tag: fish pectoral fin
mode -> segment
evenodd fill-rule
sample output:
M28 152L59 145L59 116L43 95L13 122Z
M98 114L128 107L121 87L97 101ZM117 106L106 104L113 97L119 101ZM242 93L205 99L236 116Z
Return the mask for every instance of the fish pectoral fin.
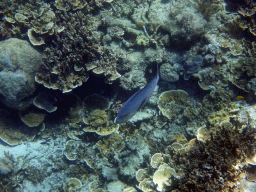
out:
M147 99L146 97L142 102L137 111L141 109L144 105Z

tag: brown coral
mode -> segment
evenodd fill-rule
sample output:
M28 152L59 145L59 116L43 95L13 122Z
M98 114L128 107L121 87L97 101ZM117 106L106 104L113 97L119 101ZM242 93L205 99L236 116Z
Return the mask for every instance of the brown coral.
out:
M65 30L62 33L56 34L56 38L53 38L49 47L45 50L44 65L42 72L36 76L36 81L49 88L62 90L64 92L68 92L87 81L89 74L89 70L96 74L104 74L108 82L110 83L120 77L116 70L116 64L117 60L116 55L111 52L107 47L102 46L102 41L103 33L97 30L104 23L100 16L90 15L87 9L87 12L78 11L74 13L64 11L56 15L57 22L62 26L66 26Z
M237 117L233 116L233 117L223 122L220 122L210 127L206 125L200 128L198 132L198 139L194 138L189 143L182 145L178 143L174 143L170 146L167 147L164 154L158 153L153 156L152 159L161 158L161 166L164 165L170 169L173 168L172 172L175 173L167 179L165 177L159 182L154 181L154 177L158 171L152 171L151 167L143 169L143 180L140 178L139 188L143 191L156 191L156 189L163 191L182 191L186 192L193 191L238 191L241 187L240 182L245 179L245 174L248 163L253 165L255 164L256 150L256 140L255 119L254 115L256 110L252 107L246 107ZM158 186L152 186L152 179L157 185ZM250 118L247 116L250 114Z
M24 39L25 35L27 29L32 29L38 34L44 34L48 33L53 34L54 32L55 25L54 23L55 19L55 15L50 6L51 5L42 1L30 1L26 3L24 3L21 1L14 2L12 1L5 1L0 4L0 6L5 14L6 13L5 17L5 21L9 23L10 25L11 31L11 35L17 37L17 35L22 36Z
M0 109L0 139L7 144L11 146L14 146L19 144L24 141L31 141L35 138L36 134L36 130L34 129L33 129L28 132L26 129L25 125L22 125L22 122L18 122L13 120L14 118L14 114L13 114L9 111Z
M216 130L216 132L211 134L211 139L207 140L205 144L198 141L197 147L200 152L195 156L191 153L186 154L187 157L184 157L179 160L190 159L190 164L185 163L186 167L186 177L183 178L177 186L180 190L185 191L191 191L189 190L198 191L221 191L230 190L234 191L237 187L237 182L244 177L245 161L247 157L252 155L250 154L255 154L256 136L255 138L256 130L249 127L239 131L239 127L233 126L235 127L229 126L233 124L226 125L224 124ZM220 185L219 181L223 181Z

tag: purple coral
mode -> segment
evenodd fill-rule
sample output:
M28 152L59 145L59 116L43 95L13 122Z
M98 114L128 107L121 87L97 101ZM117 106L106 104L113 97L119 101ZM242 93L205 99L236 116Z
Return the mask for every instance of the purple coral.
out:
M111 109L114 114L118 114L119 111L123 105L119 99L118 101L116 101L112 104Z

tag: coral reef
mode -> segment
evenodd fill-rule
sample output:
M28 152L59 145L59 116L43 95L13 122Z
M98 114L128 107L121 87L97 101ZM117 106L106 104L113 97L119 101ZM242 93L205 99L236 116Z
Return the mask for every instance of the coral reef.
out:
M165 63L161 65L160 70L160 75L163 80L169 82L175 82L179 80L179 76L180 66L179 68L178 64L174 64L172 65L168 63Z
M26 38L26 33L31 43L36 46L44 44L42 35L46 34L51 35L61 32L63 29L58 28L55 22L56 19L55 14L52 9L50 4L43 1L34 1L30 0L25 3L21 1L10 2L6 1L1 2L0 6L5 14L4 19L6 23L7 21L7 26L10 26L9 36L15 37L19 37ZM34 36L41 39L41 43L35 42ZM33 36L32 33L36 33Z
M31 141L35 138L36 134L36 130L30 130L28 133L27 131L23 124L20 121L18 117L17 117L9 111L8 110L0 109L0 139L5 143L11 146L14 146L20 144L25 141Z
M21 119L26 125L30 127L34 127L38 126L44 121L46 114L45 112L36 108L31 107L23 111L19 111L19 115Z
M0 159L0 175L6 175L12 172L14 168L13 169L13 165L14 167L12 159L5 153L5 157L1 158Z
M100 135L108 135L114 132L118 129L119 125L113 123L113 121L110 121L110 114L105 110L109 109L109 103L108 99L102 96L97 94L93 94L86 97L83 102L84 113L83 117L83 121L86 125L86 127L82 129L86 132L95 132Z
M49 113L51 113L57 110L57 107L53 105L53 104L50 100L50 95L45 92L40 92L35 98L33 101L33 104L40 109L43 109Z
M190 98L189 97L186 91L182 90L172 90L170 91L166 91L162 93L159 97L158 104L157 102L158 107L164 116L168 118L169 120L180 124L184 122L184 118L186 118L186 121L191 122L195 121L200 122L200 119L202 119L202 104L199 102Z
M216 125L215 127L210 129L210 136L202 141L193 139L187 144L182 146L177 149L172 145L166 148L165 154L155 154L150 161L155 163L158 156L162 159L158 164L159 165L152 168L160 167L153 173L153 182L157 184L157 190L162 191L178 190L179 191L200 191L213 190L217 191L230 190L235 190L239 188L239 182L244 179L244 173L247 166L248 159L255 156L255 143L256 145L255 129L249 126L240 126L236 120L232 123L227 121ZM174 176L165 178L166 174L162 177L161 182L154 182L154 175L159 175L160 172L163 171L163 167L169 168L170 174ZM148 182L152 182L148 175L144 180L140 182L139 187L145 180ZM138 187L144 191L148 191L148 189ZM173 169L170 167L176 167Z
M0 57L0 78L7 78L0 82L0 99L5 105L0 104L0 157L0 170L4 168L0 183L0 191L132 191L230 191L254 189L256 156L255 145L256 110L255 105L256 86L255 43L255 5L254 1L192 0L179 1L175 0L91 0L62 0L48 1L44 0L8 1L0 1L0 40L14 37L28 41L18 40L23 48L20 55L9 48L11 39L1 42ZM159 65L160 81L148 103L128 122L116 125L113 121L122 105L136 90L144 87L156 74ZM44 54L39 53L35 60L31 59L30 54L36 52L34 48L28 52L24 51L29 43ZM4 151L9 152L16 160L5 161ZM7 97L16 98L6 102Z
M40 66L42 62L42 55L30 45L27 41L21 40L15 38L11 38L0 42L0 79L0 93L2 98L2 102L9 107L20 110L24 109L30 105L33 101L33 93L35 92L36 88L34 77L39 70Z
M104 74L107 82L111 83L120 77L119 73L116 70L116 63L118 59L116 55L107 47L103 45L101 41L103 34L99 29L105 22L101 15L97 16L90 14L88 9L86 13L79 11L74 13L62 11L58 14L56 19L60 24L62 26L66 26L65 30L54 37L49 47L45 49L44 65L41 73L36 76L36 81L49 88L62 90L62 92L68 92L86 82L89 77L89 69L95 74ZM92 5L91 9L96 9L96 5Z

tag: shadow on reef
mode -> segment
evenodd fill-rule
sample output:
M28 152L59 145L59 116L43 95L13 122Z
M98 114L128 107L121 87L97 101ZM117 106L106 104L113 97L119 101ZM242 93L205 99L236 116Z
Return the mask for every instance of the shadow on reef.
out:
M105 83L104 77L100 76L96 76L92 75L90 77L82 86L78 87L71 92L75 94L79 97L82 98L83 98L86 96L90 95L94 93L99 94L108 98L112 98L111 97L113 94L113 89L112 85Z

